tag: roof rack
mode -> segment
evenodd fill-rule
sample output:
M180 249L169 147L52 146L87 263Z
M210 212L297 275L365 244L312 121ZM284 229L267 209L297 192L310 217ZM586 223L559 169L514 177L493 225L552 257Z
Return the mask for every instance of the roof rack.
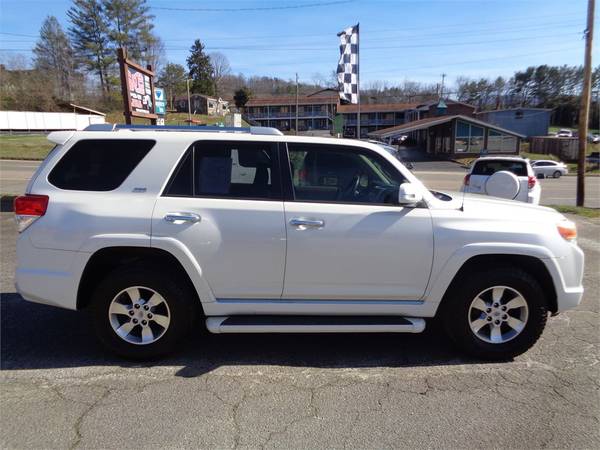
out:
M137 125L115 124L106 123L102 124L91 124L82 131L116 131L123 130L144 131L148 130L163 131L203 132L239 133L244 133L256 135L284 135L281 131L275 128L254 126L248 127L231 127L209 126L181 126L167 125L163 126L151 125Z

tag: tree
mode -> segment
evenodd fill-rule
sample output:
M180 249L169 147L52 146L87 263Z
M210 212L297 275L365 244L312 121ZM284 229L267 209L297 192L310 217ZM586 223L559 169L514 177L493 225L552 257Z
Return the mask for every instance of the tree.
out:
M50 78L54 80L54 92L57 97L64 98L72 100L72 84L75 72L75 64L73 50L67 37L55 16L48 16L43 23L40 32L40 36L33 50L34 56L34 65L36 69L47 74Z
M226 56L222 53L218 52L214 52L209 55L210 60L213 70L213 76L214 90L215 96L219 96L222 91L222 85L224 78L230 74L231 70L229 62Z
M170 101L170 108L173 109L174 98L186 92L186 71L184 67L178 64L168 63L161 72L157 81L157 85L164 88L167 94L167 97Z
M190 54L187 59L187 63L189 71L189 76L193 81L191 90L195 93L210 95L214 95L213 68L209 57L204 51L204 46L200 40L196 39L190 50Z
M104 12L108 26L108 34L115 47L121 47L127 50L129 58L137 61L141 61L145 50L153 47L158 39L152 32L154 26L152 22L154 16L148 13L150 9L146 4L146 0L102 0Z
M234 96L234 100L236 107L241 108L245 106L245 105L250 99L252 95L251 91L246 87L245 86L235 91Z
M162 67L164 62L165 54L165 50L163 41L159 37L155 37L155 39L146 43L146 46L142 50L142 55L140 60L140 64L144 66L150 65L155 73L157 74L162 71Z
M102 92L110 92L109 71L115 60L114 48L110 44L110 40L102 6L99 0L73 0L73 6L67 11L67 15L72 25L68 30L76 56L89 72L94 72L98 75Z

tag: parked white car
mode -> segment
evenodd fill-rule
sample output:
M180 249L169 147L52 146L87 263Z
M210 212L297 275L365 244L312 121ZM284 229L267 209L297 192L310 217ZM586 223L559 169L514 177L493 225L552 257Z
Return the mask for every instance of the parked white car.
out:
M485 359L506 359L524 352L536 342L545 327L547 316L578 306L582 296L583 253L577 245L575 225L553 209L480 196L431 192L408 170L380 145L356 141L283 135L275 129L186 128L133 126L113 128L109 124L78 132L53 132L48 138L57 145L35 173L24 195L14 201L18 229L16 287L25 300L76 310L88 310L100 341L119 355L139 359L155 357L177 349L200 318L211 333L422 332L428 320L438 315L452 341L465 351Z
M551 160L538 160L534 161L531 161L531 166L536 177L541 177L548 178L550 177L555 178L559 178L564 175L568 175L568 168L565 163Z
M541 187L537 180L529 161L520 157L492 156L477 159L472 164L469 172L464 178L461 190L463 192L486 195L535 204L539 204L541 193Z
M573 137L573 131L569 129L560 129L556 135L558 137L565 137L569 138Z

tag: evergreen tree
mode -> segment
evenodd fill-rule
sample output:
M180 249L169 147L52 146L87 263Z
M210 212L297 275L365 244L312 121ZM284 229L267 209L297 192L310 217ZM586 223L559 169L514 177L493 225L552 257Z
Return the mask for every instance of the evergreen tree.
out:
M109 36L115 47L121 47L126 49L130 59L141 62L144 55L148 50L154 46L158 39L152 32L154 26L152 22L154 16L148 13L150 8L146 5L146 0L102 0L102 3L109 29Z
M234 98L235 105L239 108L244 107L246 103L250 100L251 96L251 91L245 86L235 91Z
M109 72L116 59L115 50L111 45L105 20L103 8L99 0L73 0L73 6L66 12L71 24L69 32L75 53L79 61L84 64L87 70L98 75L102 92L110 92Z
M209 57L204 51L204 46L198 38L194 43L190 50L190 54L187 59L187 63L189 71L189 76L193 81L191 89L193 93L196 93L208 95L214 95L213 68Z
M43 23L40 32L40 37L33 50L34 55L34 65L36 69L48 75L54 81L54 92L57 97L72 100L72 85L75 72L75 64L73 50L67 37L55 16L48 16Z
M187 74L185 68L178 64L168 63L161 72L157 81L157 85L164 88L166 91L167 97L170 101L170 108L173 109L173 103L176 96L181 95L186 92L186 78Z

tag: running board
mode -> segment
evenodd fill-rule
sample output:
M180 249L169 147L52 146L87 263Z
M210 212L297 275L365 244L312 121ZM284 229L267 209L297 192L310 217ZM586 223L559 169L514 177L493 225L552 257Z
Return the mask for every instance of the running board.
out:
M274 316L248 315L244 316L223 316L207 317L206 322L207 329L212 333L344 333L348 332L355 333L421 333L425 328L425 320L421 318L409 318L397 316L286 316L282 315Z

